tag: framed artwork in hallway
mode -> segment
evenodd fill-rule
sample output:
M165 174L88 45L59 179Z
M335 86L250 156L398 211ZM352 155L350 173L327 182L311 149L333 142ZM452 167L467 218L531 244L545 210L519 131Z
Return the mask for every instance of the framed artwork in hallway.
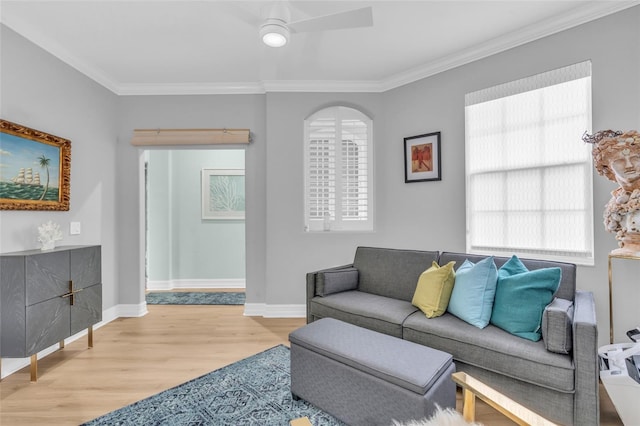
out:
M240 169L202 169L201 179L202 201L202 219L207 220L245 220L245 171Z

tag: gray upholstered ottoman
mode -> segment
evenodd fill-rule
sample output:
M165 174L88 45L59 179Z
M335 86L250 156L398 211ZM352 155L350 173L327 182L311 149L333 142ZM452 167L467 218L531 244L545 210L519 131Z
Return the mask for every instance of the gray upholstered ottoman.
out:
M430 416L436 405L455 408L456 398L456 387L450 376L456 369L450 354L330 318L324 318L296 330L289 335L291 346L291 391L294 396L305 400L350 425L390 425L392 420L405 421Z

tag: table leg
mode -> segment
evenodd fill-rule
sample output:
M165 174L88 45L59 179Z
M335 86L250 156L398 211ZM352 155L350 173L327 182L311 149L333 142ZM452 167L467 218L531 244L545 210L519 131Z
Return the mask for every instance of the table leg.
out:
M610 336L610 344L613 344L614 340L613 323L613 318L612 295L612 260L610 254L608 257L608 277L609 283L608 281L609 287L609 314Z
M36 382L37 380L37 354L33 354L32 356L31 354L30 374L31 378L31 382Z
M475 419L475 404L476 398L479 398L490 406L506 416L518 425L525 426L531 425L544 426L556 426L554 423L547 420L484 383L463 372L457 372L452 374L453 381L463 389L463 416L466 421L473 422Z
M463 415L464 419L468 422L475 422L475 405L476 401L475 394L471 391L469 389L463 388Z

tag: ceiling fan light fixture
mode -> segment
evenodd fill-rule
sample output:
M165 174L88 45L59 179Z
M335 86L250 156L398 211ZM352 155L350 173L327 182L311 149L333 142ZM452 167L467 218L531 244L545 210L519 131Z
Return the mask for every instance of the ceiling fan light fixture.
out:
M270 47L281 47L287 44L290 34L289 29L283 24L276 23L270 22L262 26L260 30L260 36L264 44Z

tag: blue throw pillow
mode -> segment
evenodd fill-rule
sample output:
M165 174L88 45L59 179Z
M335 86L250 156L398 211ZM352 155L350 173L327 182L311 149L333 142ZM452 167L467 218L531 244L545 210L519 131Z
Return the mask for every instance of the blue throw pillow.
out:
M498 270L498 279L493 310L490 321L494 325L514 335L537 342L541 337L541 322L544 309L552 301L561 279L561 269L557 267L540 269L529 271L515 255Z
M493 305L497 281L497 270L493 257L488 257L474 264L467 259L456 271L455 282L447 310L452 314L465 321L479 328L485 328L489 323Z

